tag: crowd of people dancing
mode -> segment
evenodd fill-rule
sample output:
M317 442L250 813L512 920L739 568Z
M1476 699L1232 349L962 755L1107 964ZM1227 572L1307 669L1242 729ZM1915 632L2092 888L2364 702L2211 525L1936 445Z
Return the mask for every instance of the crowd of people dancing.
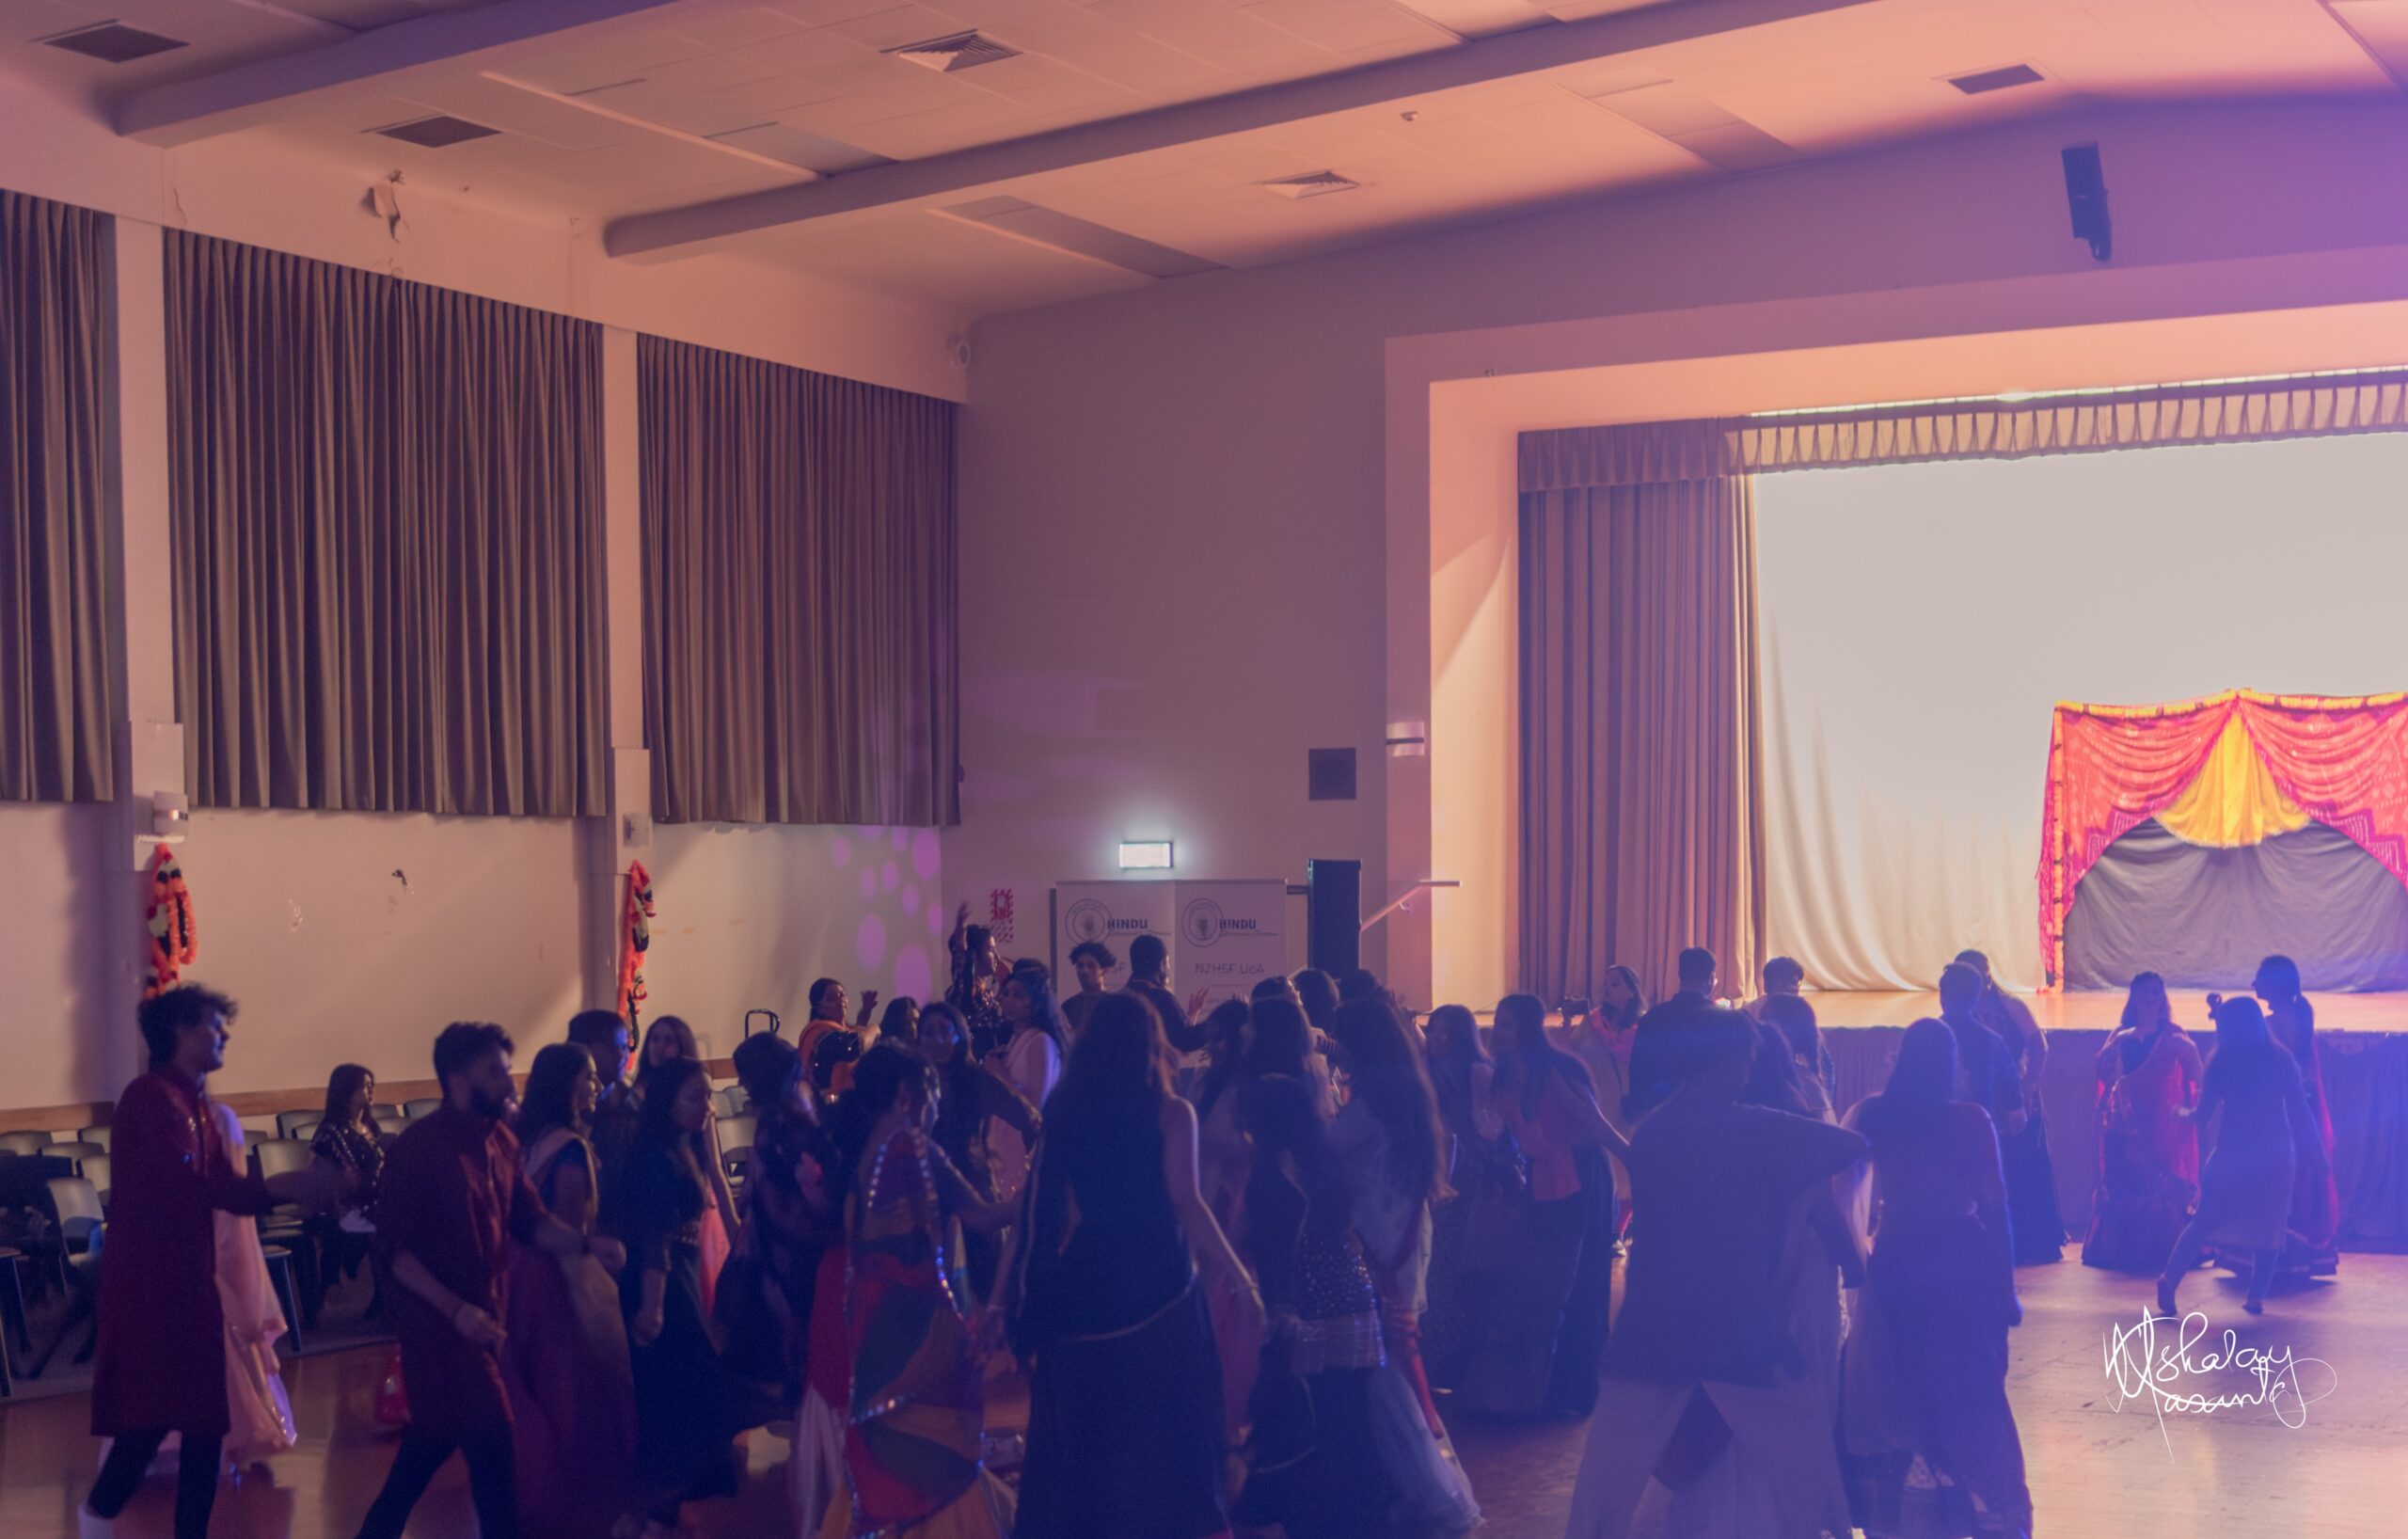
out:
M746 1160L725 1158L709 1068L685 1022L584 1011L515 1078L517 1045L498 1024L453 1023L433 1044L441 1105L381 1138L367 1070L337 1069L309 1168L261 1179L243 1171L241 1125L205 1091L229 1045L234 1003L195 984L147 1000L139 1023L152 1063L116 1107L116 1201L103 1261L93 1429L111 1441L82 1517L104 1533L172 1434L182 1442L175 1532L203 1539L220 1463L293 1444L247 1217L288 1203L328 1216L332 1265L371 1268L397 1345L408 1423L359 1534L394 1539L440 1468L461 1454L482 1534L669 1535L689 1501L737 1490L741 1434L769 1424L788 1433L795 1533L818 1539L1197 1539L1258 1530L1301 1539L1443 1539L1481 1523L1448 1418L1589 1421L1568 1535L2030 1536L2035 1523L2006 1380L2020 1266L2057 1261L2065 1242L2037 1086L2046 1036L1972 951L1939 977L1940 1015L1907 1027L1883 1087L1847 1105L1796 962L1775 958L1744 1008L1724 1003L1711 953L1683 952L1672 994L1651 1007L1638 973L1611 968L1592 1002L1507 995L1486 1027L1462 1004L1416 1016L1369 973L1273 976L1194 1020L1168 989L1164 944L1136 936L1125 988L1104 988L1120 960L1101 942L1079 946L1067 995L1041 961L1006 961L964 908L943 998L888 1002L821 979L799 1039L748 1035L732 1062L756 1124ZM2281 1272L2331 1273L2336 1206L2312 1013L2288 960L2268 958L2252 999L2210 999L2214 1051L2201 1055L2155 975L2141 976L2097 1064L2099 1169L2083 1261L2156 1277L2159 1309L2210 1254L2245 1272L2253 1314ZM1024 1444L989 1429L986 1391L1004 1359L1029 1382Z

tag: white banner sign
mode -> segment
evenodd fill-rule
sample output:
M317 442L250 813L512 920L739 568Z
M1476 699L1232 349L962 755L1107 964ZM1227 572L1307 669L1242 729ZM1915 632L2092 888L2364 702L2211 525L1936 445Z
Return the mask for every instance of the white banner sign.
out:
M1288 951L1284 929L1287 903L1286 881L1180 881L1176 884L1178 928L1172 958L1173 990L1195 1018L1225 998L1247 999L1257 981L1287 973Z
M1065 993L1076 987L1069 953L1085 941L1102 941L1118 962L1106 976L1105 988L1117 989L1127 982L1130 943L1142 933L1159 935L1170 948L1170 990L1195 1017L1224 998L1248 996L1256 981L1288 972L1285 881L1114 881L1061 882L1054 888L1055 974Z

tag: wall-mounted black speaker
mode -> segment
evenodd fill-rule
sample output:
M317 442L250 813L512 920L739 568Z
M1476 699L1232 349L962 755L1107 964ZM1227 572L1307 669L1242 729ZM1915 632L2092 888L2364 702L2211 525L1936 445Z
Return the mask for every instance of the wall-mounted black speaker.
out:
M2111 259L2113 247L2112 228L2099 149L2096 144L2067 147L2061 153L2073 235L2086 242L2094 258L2103 262Z
M1361 861L1315 859L1307 862L1308 914L1308 964L1337 978L1360 967L1361 905Z

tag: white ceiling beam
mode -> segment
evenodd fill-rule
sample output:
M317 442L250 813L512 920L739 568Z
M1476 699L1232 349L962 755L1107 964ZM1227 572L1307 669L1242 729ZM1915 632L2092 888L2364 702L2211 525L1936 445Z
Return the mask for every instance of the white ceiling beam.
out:
M134 92L118 104L113 122L119 135L154 145L176 146L275 121L292 101L509 45L524 43L673 4L676 0L500 0L482 8L438 12L383 26L331 43Z
M1555 69L1863 4L1871 0L1682 0L1491 37L1395 60L1065 128L1031 136L833 176L820 181L617 218L605 227L605 248L611 256L643 261L674 260L752 232L840 214L949 195L1031 176Z

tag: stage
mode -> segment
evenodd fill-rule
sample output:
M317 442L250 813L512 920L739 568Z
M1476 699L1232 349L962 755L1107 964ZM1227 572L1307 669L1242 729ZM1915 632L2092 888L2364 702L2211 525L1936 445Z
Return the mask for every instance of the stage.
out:
M1936 992L1828 991L1807 992L1822 1028L1901 1026L1940 1014ZM2331 1033L2395 1034L2408 1032L2408 992L2310 993L2320 1038ZM2018 994L2045 1031L2113 1031L2117 1025L2126 996L2122 992L2103 990ZM2210 1036L2204 991L2177 989L2171 992L2177 1021L2190 1031Z

